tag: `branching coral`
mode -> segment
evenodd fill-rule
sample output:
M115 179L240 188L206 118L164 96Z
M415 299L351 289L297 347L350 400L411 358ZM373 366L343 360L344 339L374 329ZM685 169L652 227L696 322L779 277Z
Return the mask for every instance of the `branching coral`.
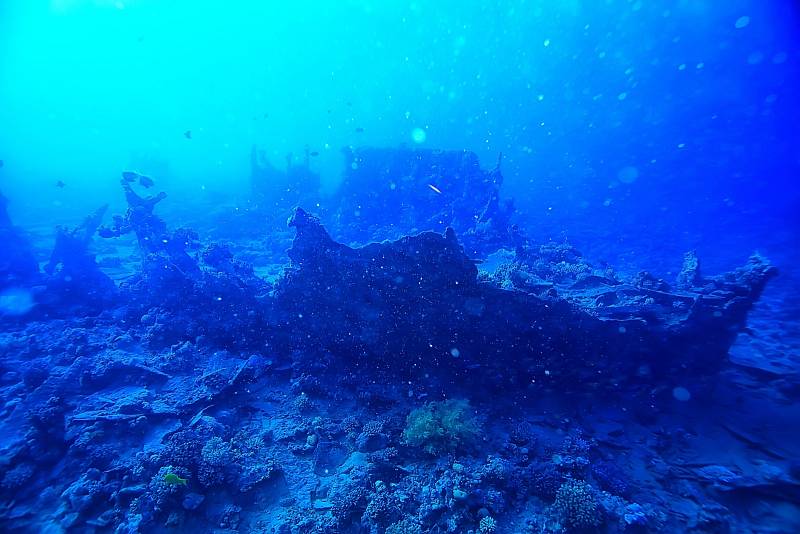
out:
M497 524L495 519L489 516L481 518L479 525L478 532L480 534L492 534L496 532L497 528Z
M412 519L406 519L393 524L386 529L386 534L421 534L422 531L419 523Z
M479 431L479 425L472 413L468 401L461 399L449 399L449 400L429 403L422 407L414 410L408 416L403 434L404 441L409 445L417 447L423 447L426 452L433 454L452 452L468 444L474 440Z
M211 487L224 484L227 467L231 464L233 457L232 450L229 444L218 437L212 437L204 446L201 453L202 460L198 469L198 479L204 487Z
M598 525L601 521L601 516L595 493L592 487L583 481L573 480L566 480L557 491L553 511L558 515L565 525L573 529L583 529Z

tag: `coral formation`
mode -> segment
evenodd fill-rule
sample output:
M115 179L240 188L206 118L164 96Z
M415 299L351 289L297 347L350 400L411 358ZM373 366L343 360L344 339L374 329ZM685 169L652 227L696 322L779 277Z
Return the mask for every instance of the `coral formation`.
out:
M432 402L412 411L408 416L403 436L404 442L413 447L421 447L430 454L440 454L455 451L466 446L476 439L479 428L468 402L463 399L449 399L444 401Z
M553 511L564 524L573 529L583 529L598 525L601 521L598 503L593 488L585 482L574 480L566 480L556 492L555 500L552 507Z

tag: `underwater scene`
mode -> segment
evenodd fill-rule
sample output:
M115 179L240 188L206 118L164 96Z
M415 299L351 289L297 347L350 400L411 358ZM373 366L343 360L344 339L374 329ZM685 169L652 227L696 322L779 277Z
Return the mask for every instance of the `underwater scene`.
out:
M230 0L0 0L0 533L524 534L569 533L800 533L800 3L790 0Z

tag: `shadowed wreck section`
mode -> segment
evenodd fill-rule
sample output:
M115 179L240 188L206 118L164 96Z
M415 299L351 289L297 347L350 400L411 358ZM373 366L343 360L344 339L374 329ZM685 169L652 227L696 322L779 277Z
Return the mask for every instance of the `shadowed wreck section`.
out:
M410 362L413 354L429 354L429 344L436 340L435 330L464 324L463 302L467 295L478 297L475 264L464 255L453 231L449 230L443 235L427 232L395 241L353 248L333 242L317 218L298 208L288 223L297 229L297 236L289 253L292 263L276 292L277 305L285 310L291 327L307 333L321 343L348 354L365 357L364 364L381 367L390 363L381 357L393 353L396 363Z
M491 275L481 274L459 244L454 231L448 228L443 234L429 232L355 249L333 241L317 218L298 208L288 222L298 232L289 253L291 265L276 290L276 305L285 312L286 326L305 334L296 338L330 351L358 367L404 370L421 374L447 370L479 369L480 380L525 384L533 382L580 388L606 386L651 375L674 380L684 375L718 370L737 332L743 328L747 313L777 269L755 254L744 267L717 277L702 278L695 255L689 254L678 289L643 272L629 280L608 271L598 275L574 250L567 261L542 265L541 259L553 251L522 251ZM568 276L548 276L553 273L569 272Z

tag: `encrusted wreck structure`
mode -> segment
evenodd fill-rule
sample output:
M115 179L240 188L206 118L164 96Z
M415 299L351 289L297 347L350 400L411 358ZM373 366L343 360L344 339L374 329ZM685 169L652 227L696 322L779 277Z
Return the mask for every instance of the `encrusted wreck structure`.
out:
M741 269L715 277L703 277L695 254L688 253L678 281L672 285L645 272L622 278L609 268L596 269L568 244L532 246L509 221L513 204L499 201L500 169L482 171L474 154L463 152L355 150L335 218L338 232L352 237L392 233L415 222L423 231L394 240L354 247L337 242L324 227L321 219L297 207L288 224L297 232L288 254L291 262L274 286L256 276L251 265L235 258L226 244L201 244L198 235L189 229L170 230L154 210L165 194L141 198L124 179L121 183L130 208L109 227L100 227L104 207L74 230L60 230L52 258L41 275L7 218L3 230L16 238L18 259L6 263L23 286L26 278L45 277L58 299L46 294L37 298L50 304L84 300L109 309L119 302L150 343L168 345L204 336L223 347L283 346L287 350L320 350L340 355L346 366L392 370L409 375L479 368L482 379L522 384L614 384L646 375L675 377L718 370L752 306L777 270L757 254ZM117 289L101 271L88 247L97 228L104 239L135 233L141 251L141 268ZM481 271L476 258L499 250L504 259L493 271ZM386 191L367 193L366 180L388 186ZM361 218L374 223L361 228ZM357 205L360 213L346 217Z
M38 277L38 265L29 242L13 224L7 211L8 200L0 191L0 241L3 245L0 249L0 290L17 285L29 284Z
M511 220L514 213L513 199L500 197L503 180L501 169L502 155L492 170L482 169L477 155L468 150L450 151L402 147L398 148L347 147L342 150L344 157L341 181L334 194L324 198L320 195L320 176L311 170L308 148L303 159L298 165L289 154L285 170L278 169L269 162L263 152L253 147L251 154L251 185L256 205L240 217L259 215L271 222L276 214L287 218L295 206L313 207L333 237L342 243L363 244L429 231L443 232L447 228L453 228L470 257L483 257L503 246L512 247L525 243L521 233Z
M50 303L51 312L60 315L89 313L98 313L113 306L117 302L118 292L113 280L100 269L91 245L108 207L102 206L74 228L57 228L55 243L49 259L44 268L47 290L39 297L43 302L51 296L55 299Z
M685 375L716 370L723 362L738 330L743 329L748 311L776 270L763 258L755 254L743 268L717 277L687 276L697 265L694 255L688 254L679 289L643 273L629 280L595 270L571 247L544 247L500 266L496 272L479 274L476 264L465 253L453 229L440 233L426 232L392 241L352 248L334 241L315 217L298 208L289 224L298 232L289 254L292 263L277 289L276 304L287 318L285 326L307 334L300 339L312 341L365 369L380 367L410 370L418 376L445 370L477 369L482 379L527 385L532 382L570 387L599 387L652 374L651 379L667 377L673 381Z
M12 307L0 309L0 319L15 320L37 319L73 315L96 314L116 304L117 289L111 279L100 270L90 245L107 208L103 206L74 228L60 227L56 229L55 245L42 272L29 240L12 223L6 209L7 201L0 193L0 286L0 290L6 290L12 300Z
M707 419L677 424L658 412L718 381L736 334L745 328L747 314L777 270L758 254L737 270L707 277L695 253L688 253L675 283L642 272L628 277L593 265L569 244L533 245L512 222L513 205L500 199L501 168L483 172L470 152L354 150L338 207L315 216L302 208L292 209L288 224L294 235L282 276L266 282L225 244L204 242L190 229L172 229L157 212L164 193L144 198L123 180L128 210L101 227L102 208L75 229L60 229L50 261L41 273L27 238L12 226L0 196L1 289L29 292L32 308L10 318L0 314L0 530L7 531L127 532L223 530L320 533L475 532L637 532L750 530L755 521L739 506L768 499L797 508L800 483L792 442L760 437L730 419L713 430ZM133 234L138 248L131 274L118 287L101 271L91 250L95 233L110 240ZM745 447L752 462L731 467L704 455L710 431L716 443ZM784 524L784 516L758 516L759 523ZM700 433L699 446L686 445Z
M754 255L744 267L719 277L703 277L695 254L688 254L677 284L669 284L644 272L632 277L621 277L608 268L596 269L569 245L519 246L492 272L481 271L452 227L353 248L333 240L319 219L298 207L288 222L297 234L288 253L291 263L274 287L255 276L252 267L234 257L224 244L202 245L191 230L170 231L153 210L162 194L145 201L124 184L130 207L125 218L116 218L114 231L100 229L104 238L134 231L142 250L142 270L123 284L132 320L142 316L148 343L168 345L205 336L218 346L257 347L266 342L289 351L324 351L340 357L343 367L383 370L406 377L480 369L477 379L524 385L533 383L563 387L606 387L636 380L713 373L725 362L728 348L744 325L748 311L776 270L767 260ZM459 165L444 177L471 169L471 181L481 178L490 199L495 197L499 170L484 174L469 156L442 155L426 152L435 161L456 161ZM475 230L469 216L452 220ZM387 201L375 199L373 209ZM439 185L455 181L439 178Z
M450 151L404 148L397 149L373 148L345 149L343 180L336 193L332 209L321 215L333 235L343 242L367 243L427 231L443 232L447 228L453 228L472 257L479 257L504 245L512 245L514 236L509 222L514 210L512 199L501 199L500 192L503 181L500 156L495 167L489 171L482 169L477 155L470 151Z
M272 165L267 156L266 151L254 145L251 147L250 164L250 183L253 200L265 213L274 212L287 212L292 206L300 204L313 203L317 201L320 185L320 175L311 170L310 159L310 149L306 146L299 164L292 153L288 153L285 158L286 164L282 170Z

